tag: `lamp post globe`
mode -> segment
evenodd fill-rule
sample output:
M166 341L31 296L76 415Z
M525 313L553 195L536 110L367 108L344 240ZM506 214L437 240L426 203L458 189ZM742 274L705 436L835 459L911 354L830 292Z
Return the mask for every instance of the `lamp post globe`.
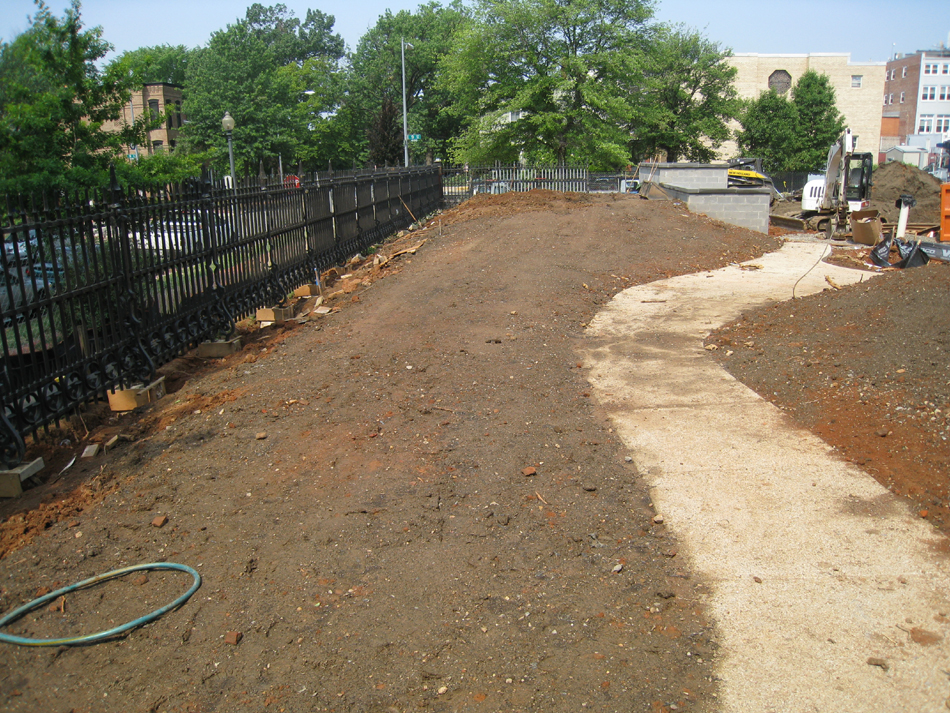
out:
M221 121L222 129L226 135L228 144L231 186L236 190L232 135L232 133L236 123L227 110Z

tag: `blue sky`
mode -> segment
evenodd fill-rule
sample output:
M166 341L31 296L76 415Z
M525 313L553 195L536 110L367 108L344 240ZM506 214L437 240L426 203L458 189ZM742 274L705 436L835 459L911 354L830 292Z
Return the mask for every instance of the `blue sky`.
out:
M772 0L659 0L656 5L657 20L690 26L735 52L780 53L838 52L850 53L853 62L887 61L893 52L908 53L950 43L950 3L946 0L791 0L781 3ZM85 26L102 25L105 37L119 52L145 46L167 44L193 47L205 44L212 33L243 15L247 4L224 0L85 0L81 8ZM351 48L385 10L415 9L420 2L400 0L358 0L346 4L324 0L282 0L301 19L309 6L335 16L335 28ZM0 37L6 42L28 27L27 17L36 12L32 0L0 0ZM51 9L60 15L69 4L68 0L46 0ZM262 0L262 4L277 4L277 0Z

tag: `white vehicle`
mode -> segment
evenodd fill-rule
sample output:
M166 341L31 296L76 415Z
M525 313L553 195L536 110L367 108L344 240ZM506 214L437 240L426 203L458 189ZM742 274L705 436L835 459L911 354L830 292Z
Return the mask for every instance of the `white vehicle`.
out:
M0 269L0 311L3 315L4 328L15 320L13 311L47 299L48 295L48 285L41 277L26 277L22 280L18 270L12 269ZM29 314L22 312L16 316L16 320L44 310L45 305L37 305L35 309L28 310Z
M817 214L817 228L825 232L828 238L832 237L840 225L847 224L849 213L869 207L873 158L871 153L855 153L856 139L850 129L846 129L829 150L824 178L809 181L804 188L802 198L802 214Z
M150 222L145 233L139 234L139 238L143 247L161 253L171 252L185 254L201 251L208 247L208 241L204 233L205 227L200 212L173 214L163 219ZM211 221L219 242L230 240L232 236L230 225L222 218L212 214Z

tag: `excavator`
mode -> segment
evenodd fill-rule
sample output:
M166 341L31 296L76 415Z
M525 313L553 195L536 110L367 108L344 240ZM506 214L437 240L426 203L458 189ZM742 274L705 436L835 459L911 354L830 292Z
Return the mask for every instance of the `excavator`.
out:
M738 188L755 188L767 186L774 189L772 179L762 172L762 158L736 158L729 159L728 180L728 186Z
M850 213L869 207L872 181L873 154L869 153L857 153L855 149L857 140L848 127L829 149L824 178L810 181L804 187L802 197L802 215L830 240L840 228L848 225Z

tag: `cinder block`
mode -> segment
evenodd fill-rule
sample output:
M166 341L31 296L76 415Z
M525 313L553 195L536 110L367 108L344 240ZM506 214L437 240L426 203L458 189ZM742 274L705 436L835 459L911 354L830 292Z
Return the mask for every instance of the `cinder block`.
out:
M42 458L38 458L31 462L26 464L22 464L14 469L0 471L0 497L17 497L23 492L22 483L29 478L38 473L46 466Z
M266 308L257 310L255 319L259 322L265 322L277 324L281 324L294 318L293 309L288 307L274 307L272 308Z
M216 341L204 342L199 345L197 353L199 358L223 358L240 351L242 346L240 336L233 339L224 341Z
M317 296L321 294L319 285L315 284L307 284L297 288L294 292L295 297L304 297Z
M118 412L129 411L155 401L165 396L164 375L147 386L137 385L125 390L111 391L107 393L111 410Z

